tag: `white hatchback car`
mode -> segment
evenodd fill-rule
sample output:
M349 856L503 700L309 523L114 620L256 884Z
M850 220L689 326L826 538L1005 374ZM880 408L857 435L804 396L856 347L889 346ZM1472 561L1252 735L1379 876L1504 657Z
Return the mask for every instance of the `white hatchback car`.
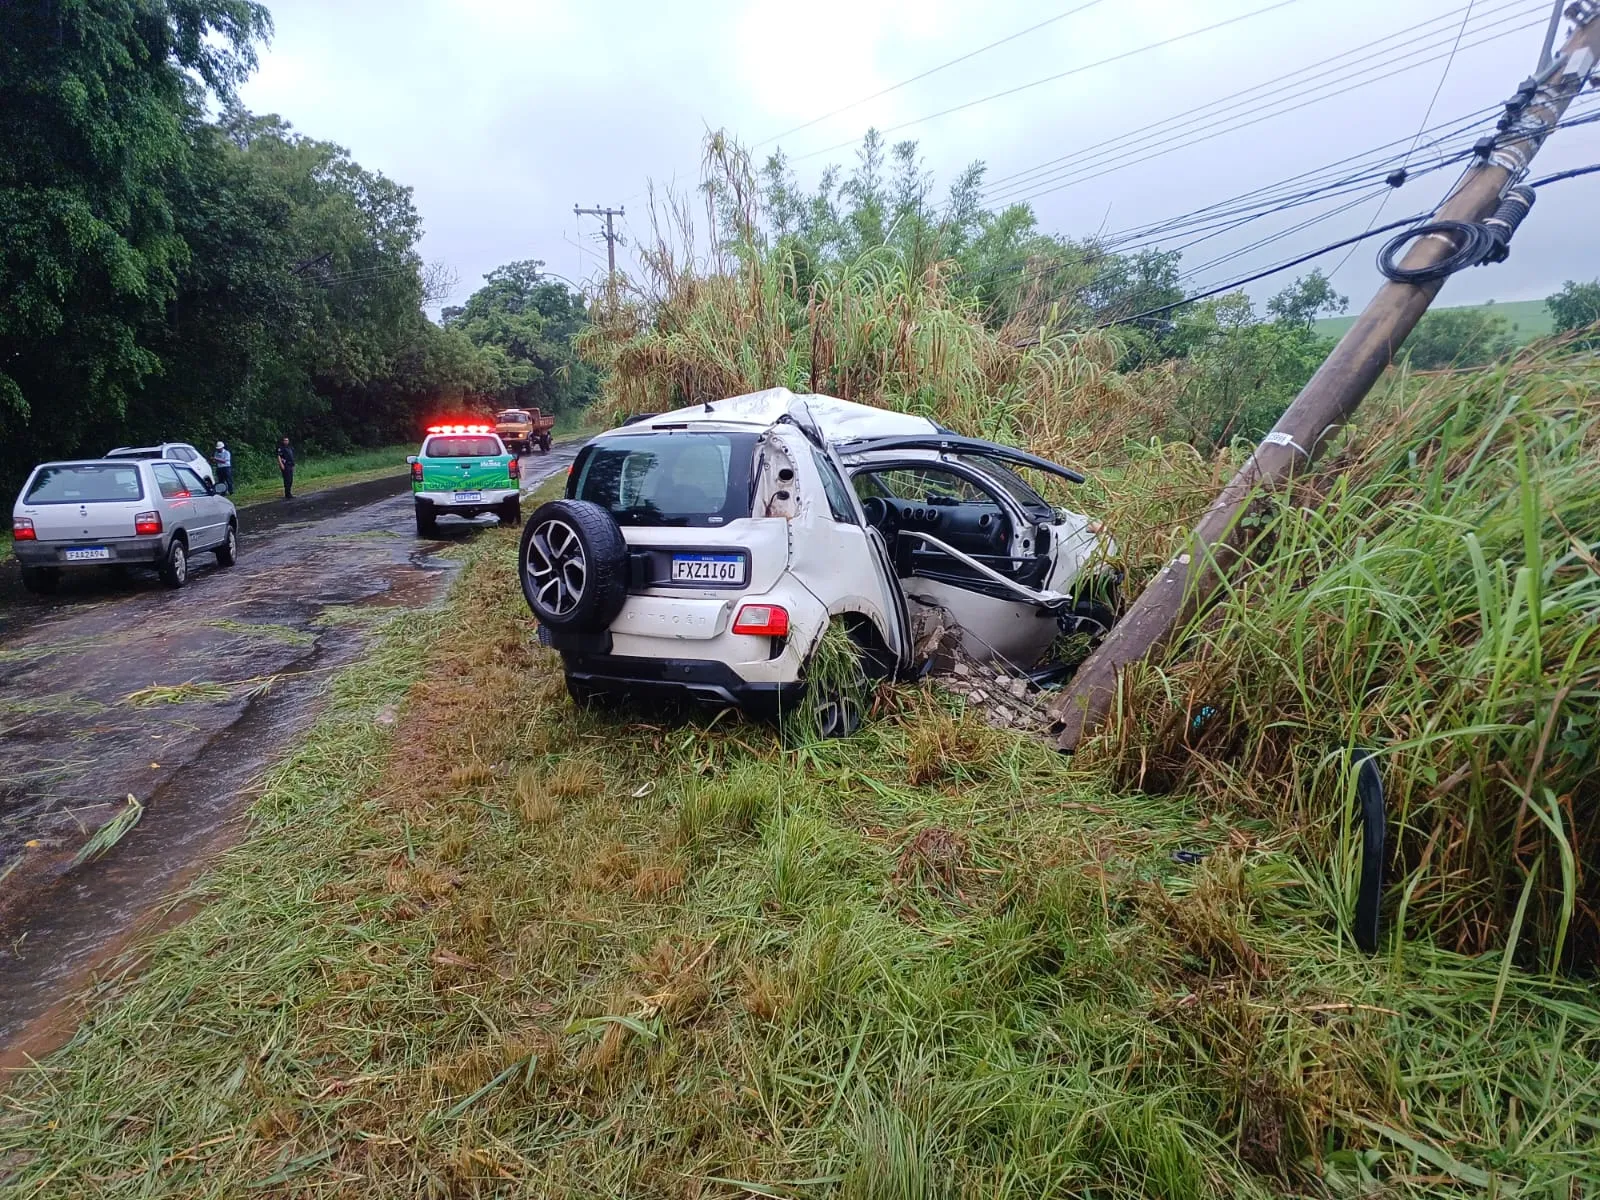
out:
M807 664L831 621L844 625L869 668L887 676L917 669L919 635L932 624L959 631L965 652L979 660L1002 660L1021 673L1037 666L1063 632L1102 633L1114 618L1117 577L1107 562L1115 549L1088 517L1048 504L1017 472L1022 467L1080 484L1082 475L1025 452L953 433L919 417L822 396L773 389L634 420L595 438L581 450L569 474L565 499L544 504L527 521L518 562L522 587L546 642L561 653L573 698L658 696L730 704L767 714L799 704L806 693Z
M212 463L192 444L164 442L160 444L140 447L118 447L107 452L105 458L130 458L173 461L182 463L215 487L216 479Z

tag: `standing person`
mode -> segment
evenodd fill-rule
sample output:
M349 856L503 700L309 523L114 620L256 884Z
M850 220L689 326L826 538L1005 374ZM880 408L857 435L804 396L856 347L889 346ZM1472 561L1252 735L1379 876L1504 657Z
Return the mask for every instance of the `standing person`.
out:
M224 494L232 494L234 487L231 464L231 454L224 442L219 440L216 444L212 460L215 466L219 490Z
M278 463L283 480L284 494L285 499L293 499L292 490L295 462L295 456L288 437L284 436L280 440L277 452Z

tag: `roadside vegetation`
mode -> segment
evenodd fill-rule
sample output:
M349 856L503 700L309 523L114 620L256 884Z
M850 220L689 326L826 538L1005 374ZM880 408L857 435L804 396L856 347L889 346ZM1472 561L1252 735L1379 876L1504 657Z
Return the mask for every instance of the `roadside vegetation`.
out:
M75 1041L0 1099L0 1174L18 1195L292 1194L622 1196L1264 1196L1321 1187L1333 1195L1580 1195L1600 1185L1594 1112L1600 1080L1600 1017L1587 984L1518 970L1496 954L1464 956L1425 936L1396 939L1375 959L1358 953L1340 927L1337 863L1306 852L1297 817L1219 788L1132 791L1102 762L1065 760L1039 741L994 729L931 684L880 690L861 735L810 743L725 716L688 722L572 708L554 655L534 646L514 574L514 533L485 531L444 611L402 615L383 631L374 653L340 680L313 737L266 784L251 837L201 884L196 915L106 976Z
M1588 1195L1600 1190L1600 772L1600 377L1583 327L1470 372L1392 371L1321 467L1251 513L1253 569L1125 687L1113 722L1074 758L986 721L931 681L878 688L860 734L831 742L722 715L695 719L574 708L553 655L536 647L515 577L515 533L483 530L443 611L401 615L341 680L309 741L266 782L250 837L198 886L196 915L108 973L75 1040L0 1097L0 1179L20 1195L234 1194L887 1197ZM1026 210L984 211L973 172L936 206L911 146L869 150L855 171L803 193L777 158L759 172L720 136L709 143L706 216L666 200L642 277L571 332L607 419L781 385L909 410L1073 464L1092 477L1072 501L1116 534L1127 591L1136 593L1321 358L1314 320L1343 303L1317 274L1294 282L1258 312L1244 296L1223 297L1164 320L1114 324L1176 298L1175 259L1117 255L1036 231ZM1379 954L1358 952L1349 929L1356 856L1350 754L1375 751L1389 796L1392 856ZM506 269L483 304L449 316L447 333L517 341L515 317L551 299L535 270Z
M417 452L417 442L409 442L339 455L304 455L298 458L295 469L295 487L297 492L311 492L387 476L402 477L406 474L406 457ZM236 457L234 469L237 492L232 499L242 505L281 496L281 479L274 456L257 452L241 459Z
M268 10L252 0L109 0L91 5L0 5L0 223L8 232L8 252L0 258L0 488L12 495L28 469L44 459L101 454L115 445L186 439L201 447L226 439L239 461L267 458L282 435L311 455L338 455L413 438L440 409L486 409L512 401L558 412L587 403L593 378L571 353L571 336L588 319L585 298L522 262L495 272L464 306L470 318L436 324L423 311L457 291L453 272L418 256L422 222L407 187L359 164L340 146L239 106L236 92L272 31Z
M1465 951L1510 947L1527 964L1595 964L1600 946L1600 776L1595 770L1600 717L1600 580L1595 365L1571 344L1581 331L1479 373L1435 378L1393 371L1332 458L1279 506L1253 513L1260 565L1124 698L1124 719L1084 753L1114 763L1117 782L1143 791L1199 788L1279 822L1320 860L1349 842L1350 751L1364 746L1380 753L1402 831L1396 896L1408 924ZM682 210L670 210L633 304L589 329L581 344L610 367L603 397L620 414L784 384L924 413L960 431L1008 441L1087 470L1093 480L1073 500L1115 532L1130 595L1164 564L1247 448L1236 440L1218 445L1216 429L1259 430L1279 413L1271 374L1249 373L1251 345L1281 365L1294 356L1329 291L1318 276L1296 281L1269 304L1271 323L1234 326L1230 338L1159 357L1147 335L1082 327L1086 299L1053 301L1047 325L994 324L990 310L965 291L958 259L909 270L912 250L949 233L935 223L846 255L801 254L773 220L737 147L711 139L709 193L723 199L708 235L719 254L696 255ZM922 210L910 207L896 217L896 231ZM865 219L852 209L841 224L858 228ZM1240 305L1224 296L1211 315Z

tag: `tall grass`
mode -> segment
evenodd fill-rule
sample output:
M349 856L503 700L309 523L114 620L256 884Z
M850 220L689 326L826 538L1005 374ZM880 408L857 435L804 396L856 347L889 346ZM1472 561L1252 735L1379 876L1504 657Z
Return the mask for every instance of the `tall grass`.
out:
M1347 747L1376 748L1400 837L1392 903L1411 936L1426 935L1471 953L1500 947L1529 961L1600 965L1600 396L1594 364L1536 350L1497 370L1392 385L1326 468L1261 520L1261 567L1237 578L1218 606L1196 619L1170 655L1124 690L1119 716L1093 753L1130 785L1193 788L1303 831L1313 855L1335 856L1349 830ZM1197 724L1203 706L1217 715Z
M1390 905L1409 931L1470 952L1499 948L1525 962L1595 963L1600 954L1597 729L1600 494L1596 365L1549 344L1490 371L1426 378L1395 374L1329 460L1287 502L1255 511L1257 568L1193 625L1164 662L1125 683L1120 717L1089 755L1125 787L1198 789L1215 799L1245 803L1300 836L1313 859L1347 864L1351 747L1377 749L1400 830ZM978 309L948 288L946 262L911 269L887 247L818 271L763 240L748 163L736 146L716 137L708 145L702 239L686 201L663 206L644 278L586 334L585 351L608 367L604 400L618 411L655 410L780 384L926 414L961 431L1007 441L1088 469L1090 484L1060 498L1108 524L1132 595L1181 546L1188 526L1239 461L1238 446L1207 455L1177 439L1183 366L1168 364L1122 376L1112 335L1044 328L988 330ZM1344 910L1346 865L1330 867L1329 908ZM1221 713L1197 728L1201 708Z
M265 786L252 836L201 885L208 904L102 984L79 1037L0 1096L0 1188L20 1197L234 1195L654 1197L1161 1197L1587 1195L1600 1185L1594 1106L1600 1091L1600 1013L1586 992L1418 945L1398 961L1357 956L1322 922L1316 876L1272 823L1200 810L1191 796L1112 793L1041 743L992 729L935 689L884 690L863 733L843 741L787 745L780 731L723 717L687 724L573 708L556 659L529 638L511 531L487 531L444 612L401 617L338 685L313 737ZM373 720L405 694L397 727ZM1179 848L1206 853L1198 867L1173 860Z

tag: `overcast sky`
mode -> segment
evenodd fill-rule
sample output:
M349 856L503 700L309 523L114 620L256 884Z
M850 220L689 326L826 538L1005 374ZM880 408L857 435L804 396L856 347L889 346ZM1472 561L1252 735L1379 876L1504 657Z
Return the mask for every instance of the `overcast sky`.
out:
M573 205L626 205L629 236L648 233L647 185L694 184L705 131L723 127L764 155L772 137L1039 23L1049 24L782 138L781 144L807 184L829 163L852 164L854 142L870 126L893 130L888 139L916 138L941 190L964 164L981 158L995 181L1130 134L1147 139L1142 151L1172 151L1089 180L1082 165L1075 176L1025 175L996 197L1031 199L1043 230L1077 236L1155 222L1415 134L1422 125L1453 121L1505 99L1534 65L1549 9L1541 0L1476 0L1447 75L1444 60L1462 27L1465 0L1275 0L1214 0L812 0L808 5L701 0L612 0L269 0L277 32L243 98L254 111L279 113L306 134L344 144L360 162L412 187L427 231L420 252L459 272L458 302L498 263L533 257L574 280L593 280L605 267L598 221L573 217ZM1540 298L1569 278L1600 276L1600 175L1547 188L1505 264L1468 271L1447 284L1441 303ZM1141 127L1182 117L1244 88L1303 72L1269 100L1279 106L1334 90L1317 62L1385 37L1400 65L1349 79L1357 88L1208 140L1196 129L1160 145ZM1367 227L1379 206L1373 200L1194 276L1193 286L1223 282ZM1364 194L1358 193L1251 225L1186 252L1190 268ZM1539 158L1536 175L1600 160L1600 123L1557 132ZM1380 223L1431 208L1455 173L1437 171L1389 195ZM1334 279L1356 311L1376 287L1375 240L1358 247ZM1153 49L1141 48L1233 18L1240 21ZM930 115L1019 86L1016 93L927 119ZM1250 287L1259 299L1293 278L1293 273ZM1223 127L1249 118L1244 108L1217 115ZM1427 165L1432 153L1425 138L1411 166ZM1331 271L1343 253L1316 262Z

